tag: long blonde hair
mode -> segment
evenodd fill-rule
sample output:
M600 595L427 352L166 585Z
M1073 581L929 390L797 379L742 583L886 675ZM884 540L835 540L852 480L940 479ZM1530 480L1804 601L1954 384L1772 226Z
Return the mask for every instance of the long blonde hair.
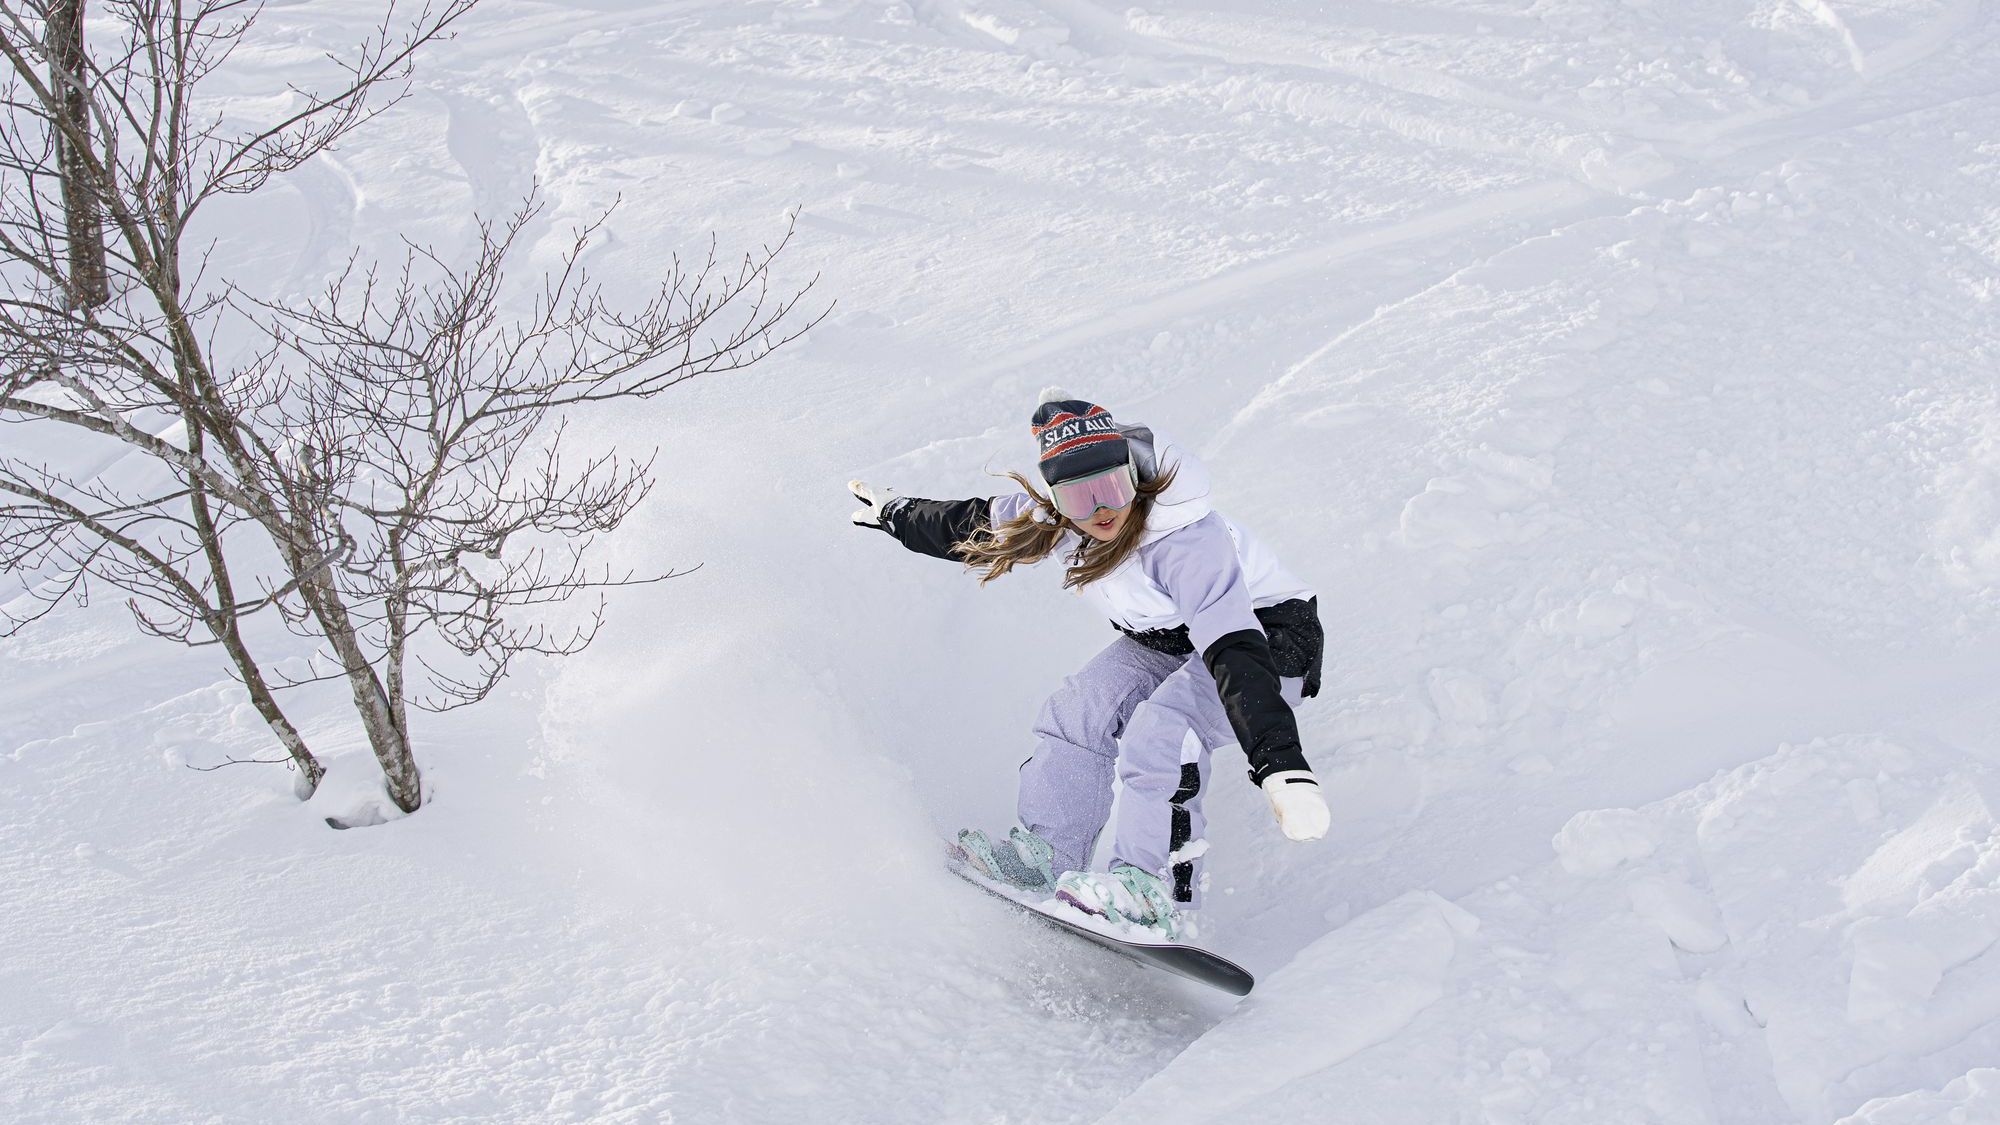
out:
M1015 566L1036 563L1051 555L1074 524L1060 513L1050 498L1017 471L1007 473L1033 500L1035 505L1018 517L976 533L953 546L970 570L979 571L982 585L1010 572ZM1172 485L1176 470L1169 467L1149 481L1139 481L1131 515L1112 541L1099 541L1077 529L1081 542L1067 557L1063 589L1080 587L1108 576L1137 550L1156 497Z

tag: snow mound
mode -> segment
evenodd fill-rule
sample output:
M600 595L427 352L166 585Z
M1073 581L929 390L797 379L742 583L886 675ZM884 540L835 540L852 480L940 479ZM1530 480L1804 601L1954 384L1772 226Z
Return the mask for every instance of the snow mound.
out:
M1070 27L1052 17L1038 5L1020 0L959 0L959 16L967 26L1007 46L1030 51L1051 49L1063 45L1070 38Z
M1477 918L1433 894L1413 892L1348 923L1302 951L1289 965L1260 984L1254 997L1143 1085L1105 1119L1103 1124L1231 1121L1260 1100L1390 1038L1442 995L1460 942L1478 930Z
M1996 1072L1971 1070L2000 1049L2000 771L1952 751L1850 735L1787 747L1659 803L1578 814L1554 841L1558 859L1538 872L1502 880L1447 909L1420 895L1403 898L1320 940L1128 1102L1178 1121L1269 1120L1446 1121L1476 1106L1488 1122L1822 1122L1989 1121Z
M1697 818L1694 847L1739 958L1746 1007L1763 1026L1778 1089L1795 1114L1823 1120L1859 1100L1934 1079L1935 1064L1966 1063L2000 1050L2000 773L1962 757L1864 737L1791 746L1718 782Z
M1853 1114L1841 1119L1836 1125L1977 1125L1984 1122L2000 1121L2000 1069L1981 1068L1949 1083L1936 1092L1918 1091L1896 1097L1872 1101Z
M1563 868L1572 874L1599 875L1608 873L1627 861L1641 859L1652 854L1658 845L1656 829L1644 815L1628 809L1582 811L1571 819L1554 839L1553 844Z

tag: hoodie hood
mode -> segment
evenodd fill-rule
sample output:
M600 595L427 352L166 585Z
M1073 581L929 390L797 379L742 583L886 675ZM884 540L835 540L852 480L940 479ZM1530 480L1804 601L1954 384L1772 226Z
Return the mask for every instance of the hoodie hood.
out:
M1191 453L1143 424L1119 424L1118 428L1128 441L1138 478L1143 482L1155 479L1166 469L1176 470L1173 483L1154 500L1141 541L1142 547L1202 519L1213 511L1208 499L1211 487L1210 476L1204 464Z

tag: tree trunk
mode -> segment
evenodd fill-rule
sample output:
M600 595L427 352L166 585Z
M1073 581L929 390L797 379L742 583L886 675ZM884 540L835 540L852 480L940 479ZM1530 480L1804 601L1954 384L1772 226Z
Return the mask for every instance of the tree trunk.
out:
M283 712L242 636L235 610L236 597L234 583L210 509L207 489L195 474L187 474L190 507L214 583L220 613L206 623L210 631L224 647L234 663L254 707L280 741L301 775L295 788L301 801L312 798L325 773L324 767L311 752L302 735ZM205 443L204 431L198 426L189 426L189 449L196 458L204 457Z
M254 707L276 735L301 774L296 788L298 797L303 801L311 798L324 776L325 768L311 752L303 737L280 708L260 669L242 642L235 624L232 620L225 626L222 641L235 663Z
M68 297L73 307L87 308L105 304L109 296L100 208L85 152L91 128L87 91L88 83L83 34L85 0L51 0L48 18L48 41L52 85L58 96L55 141L66 217L68 252Z
M395 711L360 642L339 592L321 577L301 582L301 591L343 668L365 733L385 777L385 788L392 801L405 813L415 812L422 803L421 778L405 729L396 721Z

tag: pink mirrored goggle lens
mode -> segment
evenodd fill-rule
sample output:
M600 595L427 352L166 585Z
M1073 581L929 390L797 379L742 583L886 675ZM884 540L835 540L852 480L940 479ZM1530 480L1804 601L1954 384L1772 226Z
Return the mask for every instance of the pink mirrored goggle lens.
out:
M1089 519L1098 509L1120 510L1132 503L1136 496L1136 485L1129 465L1120 465L1105 472L1052 485L1053 500L1058 510L1068 518L1081 521Z

